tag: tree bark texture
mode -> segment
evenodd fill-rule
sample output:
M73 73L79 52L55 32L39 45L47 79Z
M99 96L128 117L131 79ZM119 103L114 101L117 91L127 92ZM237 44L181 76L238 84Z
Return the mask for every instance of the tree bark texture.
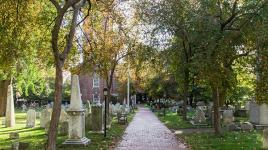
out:
M219 91L218 87L213 86L212 88L212 92L213 96L212 94L214 105L213 103L214 111L214 127L215 133L216 135L220 135L222 134L221 127L220 119L219 104Z
M0 117L1 117L5 116L6 110L7 99L7 95L8 85L10 84L10 80L3 80L1 81L0 82Z

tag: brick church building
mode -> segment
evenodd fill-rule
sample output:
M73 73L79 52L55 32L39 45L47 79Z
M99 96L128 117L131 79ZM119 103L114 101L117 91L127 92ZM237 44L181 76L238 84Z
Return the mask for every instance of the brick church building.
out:
M106 86L106 81L99 76L99 75L94 72L90 73L86 73L82 74L79 75L80 88L82 96L82 100L85 101L89 100L89 101L94 103L98 103L102 102L104 98L103 94L103 90ZM117 79L116 81L114 76L113 83L111 90L111 95L114 96L118 96L117 87Z

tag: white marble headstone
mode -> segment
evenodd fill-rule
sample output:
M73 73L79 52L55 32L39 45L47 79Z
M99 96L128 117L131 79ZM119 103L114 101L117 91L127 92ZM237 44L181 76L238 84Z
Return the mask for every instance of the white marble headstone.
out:
M27 113L26 127L30 127L29 128L35 127L36 117L36 113L34 109L29 109Z
M50 120L51 116L51 112L47 109L43 109L45 110L42 110L41 114L40 123L40 127L45 128L47 124Z

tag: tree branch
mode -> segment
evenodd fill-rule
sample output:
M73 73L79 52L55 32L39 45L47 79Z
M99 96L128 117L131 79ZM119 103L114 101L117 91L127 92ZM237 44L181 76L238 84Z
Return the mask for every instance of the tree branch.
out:
M55 7L58 13L59 11L60 13L61 8L59 4L56 0L50 0L51 2Z

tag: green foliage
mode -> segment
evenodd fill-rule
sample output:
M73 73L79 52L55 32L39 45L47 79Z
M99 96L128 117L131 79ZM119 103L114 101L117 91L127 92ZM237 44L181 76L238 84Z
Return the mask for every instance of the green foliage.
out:
M14 78L16 83L16 88L19 92L23 92L27 95L29 90L36 92L35 84L37 84L38 88L38 92L42 92L44 88L45 79L44 75L48 75L50 69L49 66L50 66L48 62L51 61L50 55L48 55L49 50L48 35L49 33L46 26L43 25L41 20L49 16L42 16L43 5L45 6L45 2L42 1L36 2L32 0L26 0L24 1L2 1L1 4L2 6L0 10L1 17L0 20L2 22L0 26L0 35L1 39L0 46L0 61L1 63L0 68L0 72L1 80ZM46 9L47 7L43 7Z
M180 1L172 0L168 1L162 0L156 1L137 1L137 14L141 22L149 26L154 29L148 31L153 35L153 45L156 41L165 47L163 54L167 57L161 62L166 65L171 74L175 76L176 81L179 83L178 92L182 95L189 96L191 91L190 86L210 86L211 89L219 89L220 104L240 99L242 97L252 97L254 85L251 81L254 77L254 73L253 68L257 61L257 73L259 76L259 81L257 81L257 100L265 103L267 95L266 75L266 52L267 44L263 44L267 39L267 1L256 1L252 0L240 1L218 1L214 0L210 1L205 0L187 1ZM250 78L245 81L251 83L244 85L239 78L241 72L245 77L249 73ZM239 71L238 65L242 65L246 71ZM236 60L248 56L241 62ZM254 54L257 56L256 61L253 63ZM235 92L238 88L240 92Z

